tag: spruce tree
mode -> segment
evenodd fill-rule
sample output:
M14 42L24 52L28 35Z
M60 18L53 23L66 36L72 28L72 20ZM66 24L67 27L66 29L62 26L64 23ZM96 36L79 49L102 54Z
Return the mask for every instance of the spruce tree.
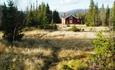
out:
M111 41L111 37L108 37L108 39L105 35L104 36L102 32L100 32L97 34L97 38L93 40L93 43L95 54L93 55L92 62L93 60L92 64L93 62L92 66L94 63L97 67L98 65L99 70L114 70L115 69L114 60L114 54L115 56L114 52L115 53L114 49L115 50L114 46L112 46L112 42L113 43L115 42Z
M61 23L61 20L58 12L57 11L53 11L53 22L56 23Z
M95 5L93 0L91 0L90 3L89 9L86 17L86 22L87 20L86 25L89 26L94 26L95 24Z
M22 13L18 11L16 7L14 5L13 1L9 1L8 4L8 8L5 4L2 11L3 14L2 19L2 20L3 34L4 32L3 38L8 41L11 42L15 41L16 40L22 40L20 39L24 36L23 35L21 32L23 27L23 20L24 18Z
M48 4L46 5L45 3L41 3L43 4L39 5L38 12L39 16L38 17L40 25L39 27L44 29L48 27L51 22L51 15L52 15Z
M0 31L2 29L1 24L2 20L1 22L2 14L2 6L0 4Z
M94 14L95 20L94 18L94 23L97 27L98 26L100 25L99 12L98 5L99 4L95 5Z

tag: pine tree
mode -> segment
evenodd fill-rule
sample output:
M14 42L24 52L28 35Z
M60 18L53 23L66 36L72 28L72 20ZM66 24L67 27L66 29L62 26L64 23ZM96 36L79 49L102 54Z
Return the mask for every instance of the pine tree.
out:
M112 8L111 18L111 22L113 27L113 30L115 30L115 1Z
M28 26L32 26L33 27L38 25L37 18L37 11L36 13L35 8L34 10L32 4L30 8L30 9L27 14L27 24Z
M46 15L48 19L48 23L50 24L52 20L52 11L50 9L49 5L47 3L46 8Z
M20 39L24 36L23 35L21 32L23 27L23 19L24 21L23 13L19 12L15 6L14 5L13 1L9 1L8 4L8 8L5 4L2 11L3 14L2 19L2 20L3 34L4 32L3 38L10 42L13 42L15 40L22 40Z
M104 26L105 26L105 14L106 16L105 11L104 4L102 4L102 6L100 10L100 15L101 25Z
M105 25L108 26L109 25L110 17L110 10L108 6L107 7L105 17Z
M51 10L50 9L49 5L44 3L43 1L42 4L40 4L38 8L34 9L33 9L32 5L29 12L27 12L28 14L27 19L27 23L31 26L36 26L40 28L44 29L48 27L49 28L51 24L52 18L53 20L53 15L51 14L53 14ZM59 18L59 15L56 10L56 17ZM59 21L57 18L56 21Z

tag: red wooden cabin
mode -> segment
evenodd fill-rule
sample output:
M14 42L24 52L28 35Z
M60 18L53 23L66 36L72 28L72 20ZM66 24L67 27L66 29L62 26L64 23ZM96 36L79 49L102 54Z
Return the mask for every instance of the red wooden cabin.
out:
M79 18L77 18L71 15L72 16L67 16L69 17L62 18L62 24L81 24L81 19Z

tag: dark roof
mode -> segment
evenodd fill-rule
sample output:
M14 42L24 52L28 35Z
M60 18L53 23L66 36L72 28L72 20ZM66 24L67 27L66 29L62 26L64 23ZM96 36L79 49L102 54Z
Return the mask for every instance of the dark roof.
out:
M65 19L72 16L72 17L77 18L76 16L70 15L68 16L64 16L61 18L65 18Z

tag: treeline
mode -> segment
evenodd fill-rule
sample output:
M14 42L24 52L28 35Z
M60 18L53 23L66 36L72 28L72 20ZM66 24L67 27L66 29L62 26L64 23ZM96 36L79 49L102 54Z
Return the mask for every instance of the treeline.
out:
M60 20L59 13L55 10L56 11L51 11L49 5L44 3L43 2L40 6L39 4L39 7L35 9L35 7L33 6L31 6L30 10L27 10L27 22L26 22L28 26L33 26L45 29L46 28L52 28L50 26L56 23L61 23L61 18Z
M2 22L0 26L1 32L2 30L4 34L3 37L4 39L10 42L12 42L18 40L18 41L21 40L22 36L23 38L23 34L22 32L24 28L29 27L35 27L43 29L57 29L56 23L61 23L61 18L60 20L59 13L56 11L51 11L49 5L44 3L43 2L40 6L39 4L39 7L35 9L35 7L31 6L32 7L25 12L21 11L20 12L14 4L15 3L11 0L9 0L8 3L8 5L4 4L2 7Z
M57 29L57 27L55 23L61 23L61 18L60 20L59 13L56 11L51 11L49 5L44 3L43 3L36 8L33 6L25 12L19 11L15 5L14 4L12 0L9 0L8 5L4 4L4 6L2 6L2 19L1 28L4 33L3 38L9 41L19 40L23 37L22 30L23 28L28 27L35 27L43 29ZM85 14L80 13L82 14L80 15L83 20L82 19L82 23L84 23L88 26L111 26L111 28L115 30L115 1L113 4L112 8L106 7L108 8L104 8L104 5L102 5L102 8L98 8L98 4L95 4L93 0L91 0L89 8L87 13Z
M108 6L105 8L103 3L101 8L99 8L97 3L96 5L93 0L90 0L90 3L88 11L84 14L85 13L80 13L76 15L79 16L83 19L82 21L84 25L84 23L88 26L108 26L115 25L115 1L113 4L112 8L108 8L110 7Z

